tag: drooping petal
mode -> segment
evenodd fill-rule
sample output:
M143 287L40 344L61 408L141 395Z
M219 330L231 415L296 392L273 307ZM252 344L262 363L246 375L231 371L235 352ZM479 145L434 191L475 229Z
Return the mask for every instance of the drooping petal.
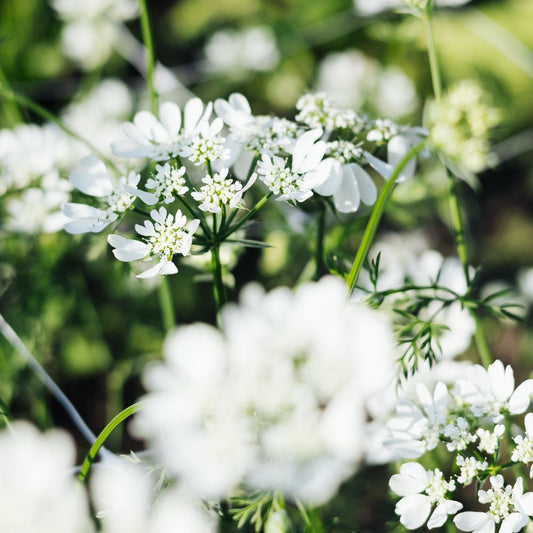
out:
M343 213L350 213L358 210L360 203L360 193L354 172L351 167L347 166L344 169L341 183L334 195L334 203L337 210Z
M334 194L340 185L342 180L343 166L339 161L332 159L330 165L330 171L325 181L314 189L317 193L323 196L330 196Z
M508 403L509 410L511 414L520 414L527 410L529 406L531 397L533 393L533 379L528 379L519 385L511 396Z
M390 166L394 168L399 164L412 147L410 140L405 135L396 135L388 142L387 149L387 160ZM412 157L404 166L397 180L399 182L412 179L415 173L416 165L416 158Z
M395 512L400 515L400 522L408 529L416 529L422 526L427 520L431 510L431 505L427 496L420 494L414 494L403 497L396 505Z
M309 153L314 150L314 143L322 136L322 129L318 128L306 132L299 137L294 147L292 165L292 169L294 172L303 173L315 168L313 167L307 168L310 166L305 164L305 160ZM326 146L323 142L320 147L321 154L314 166L321 160L325 152ZM304 167L308 170L303 170Z
M367 172L360 166L354 163L349 165L353 171L357 180L358 187L361 199L362 202L367 205L373 205L377 198L377 188L373 181Z
M466 511L468 512L463 512L456 515L453 521L457 528L463 531L474 531L478 532L483 531L483 533L494 533L494 523L486 513L482 512L478 512Z
M365 157L370 166L387 181L390 178L394 170L392 166L388 164L377 158L368 152L364 152Z

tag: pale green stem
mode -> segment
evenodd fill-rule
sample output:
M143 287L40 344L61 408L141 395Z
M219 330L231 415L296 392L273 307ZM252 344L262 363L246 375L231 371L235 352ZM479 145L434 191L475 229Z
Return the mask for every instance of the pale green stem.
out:
M422 150L424 144L422 143L411 148L407 154L402 158L385 184L379 195L373 208L360 245L358 249L350 272L346 281L349 289L349 295L354 291L360 271L369 251L387 202L393 191L396 184L396 180L405 166L416 154Z
M220 260L219 248L220 244L215 244L211 250L212 258L212 270L214 281L214 295L217 313L220 311L226 300L225 287L223 282L222 271L222 266Z
M12 100L6 100L6 107L9 111L14 120L19 123L24 123L25 121L21 111L16 101ZM10 89L8 81L3 70L0 65L0 83L6 88Z
M461 216L457 189L454 176L446 168L446 173L449 185L449 192L448 196L449 200L451 219L455 237L459 258L463 266L467 283L471 282L470 281L468 254L465 236L464 227ZM433 33L431 21L431 13L429 9L423 18L427 40L428 58L429 58L433 89L437 103L440 103L442 89L439 64ZM475 338L476 344L481 361L486 366L490 365L492 358L483 328L479 317L473 313L476 328L475 333Z
M159 301L163 323L165 331L168 332L173 329L176 323L174 309L173 299L168 278L167 276L162 276L158 289L159 297Z
M153 114L157 113L157 96L154 81L154 66L155 62L154 55L154 49L150 22L146 0L139 0L140 6L140 13L142 37L146 52L146 72L147 86L150 98L150 107Z
M142 406L142 402L138 402L128 407L115 416L104 428L95 441L84 460L78 477L81 481L85 480L90 470L96 456L106 440L116 427L118 427L121 423L139 410Z

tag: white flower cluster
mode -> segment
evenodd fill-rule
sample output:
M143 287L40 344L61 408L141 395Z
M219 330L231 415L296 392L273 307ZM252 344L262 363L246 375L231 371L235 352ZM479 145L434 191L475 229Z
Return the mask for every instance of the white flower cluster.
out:
M256 284L244 288L239 305L227 305L221 312L222 332L204 323L181 327L168 337L165 344L165 361L145 370L144 381L149 392L135 422L136 431L153 445L161 462L201 497L218 498L230 495L240 484L257 489L280 489L287 495L311 505L323 503L333 496L341 482L353 472L362 455L362 431L365 415L365 402L369 395L383 388L393 374L393 340L389 324L380 314L365 307L347 302L345 283L335 278L325 278L319 282L304 284L293 293L288 289L278 288L267 294Z
M506 436L505 427L511 416L522 414L529 408L533 387L533 380L527 379L516 388L512 368L497 360L486 370L477 364L469 367L465 377L457 380L451 391L441 382L437 382L432 395L425 385L419 384L417 388L418 401L400 400L397 406L397 415L388 422L391 437L385 443L398 458L417 458L440 445L454 454L459 473L448 481L435 471L426 471L419 463L405 463L390 482L391 489L402 498L395 508L402 524L409 529L416 529L426 522L429 529L444 525L448 515L455 514L463 505L448 496L456 490L456 482L465 486L477 482L481 483L490 476L490 489L478 491L479 503L489 505L488 512L468 511L458 514L453 521L460 530L480 532L494 531L494 524L501 524L501 531L518 531L524 527L533 513L533 493L523 494L522 479L518 479L513 487L506 485L503 475L498 472L517 463L529 463L533 460L531 435L533 414L526 415L526 431L524 436L518 435L512 439ZM434 503L438 504L430 518L430 511ZM510 462L505 462L505 453L510 453Z
M98 531L105 533L170 533L174 531L185 531L193 533L214 533L218 527L216 517L205 509L180 487L175 486L158 495L154 481L141 466L117 459L105 463L95 470L91 476L89 492L74 476L75 445L69 435L56 429L43 434L27 422L17 421L7 430L0 432L0 474L2 481L0 488L0 531L16 533L28 532L51 533L94 533L96 519L99 524ZM93 517L89 507L89 498L97 515Z
M140 241L113 234L109 239L118 260L156 259L157 265L146 270L139 278L178 272L172 258L174 254L189 255L193 243L192 234L201 226L196 242L208 249L227 238L240 227L239 221L232 227L235 212L226 218L227 210L246 207L242 196L260 181L277 200L303 202L315 195L332 196L335 209L341 213L354 213L362 204L371 205L376 201L377 188L364 166L371 165L387 179L393 167L421 137L419 131L384 121L368 121L351 110L337 108L323 95L306 94L298 101L296 122L273 116L254 116L246 97L233 93L228 99L205 104L198 98L189 99L182 112L178 105L167 101L160 105L158 117L147 111L137 112L132 121L122 124L123 138L110 144L114 156L144 160L144 170L134 161L135 170L123 171L120 163L89 156L82 160L80 169L70 175L70 184L93 199L90 205L72 202L64 204L63 213L69 219L64 228L71 233L100 232L130 212L146 215L146 211L138 201L157 208L151 211L152 220L134 226L144 239ZM388 163L370 154L388 142ZM406 179L414 174L415 164L413 160L398 178ZM375 136L379 124L386 124L387 135ZM205 218L205 211L215 214L212 228ZM185 218L184 211L193 218L190 222ZM213 109L219 117L212 117Z

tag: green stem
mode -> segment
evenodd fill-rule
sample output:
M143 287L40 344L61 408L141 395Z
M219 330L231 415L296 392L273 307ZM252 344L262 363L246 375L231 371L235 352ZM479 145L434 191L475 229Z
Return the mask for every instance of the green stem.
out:
M138 402L128 407L119 413L106 425L93 444L84 460L78 477L81 481L85 480L96 457L100 449L106 440L116 427L120 425L121 423L139 410L143 402Z
M428 9L422 18L426 32L427 48L428 55L433 89L437 103L441 101L442 85L438 60L432 25L431 9L429 7Z
M393 191L396 184L396 180L409 160L422 150L424 143L420 143L409 150L398 164L380 192L372 211L355 258L350 272L346 281L349 289L349 294L353 293L362 266L366 258L372 243L387 202Z
M223 282L222 273L222 266L220 261L220 257L219 250L220 245L216 243L213 247L211 251L212 257L212 269L214 281L214 293L216 308L218 313L224 304L226 300L225 287Z
M324 244L325 224L326 206L321 200L319 206L319 210L317 216L317 239L315 253L316 268L315 275L315 280L319 280L324 274L328 272L324 259Z
M165 331L168 332L175 327L176 322L175 317L172 293L170 289L168 277L163 275L158 288L159 297L159 301L163 323Z
M155 62L153 41L150 22L146 0L139 0L140 4L140 12L141 28L143 41L146 51L146 72L147 86L150 97L150 107L153 114L157 113L157 96L154 81L154 66Z
M223 241L228 237L235 232L248 220L260 209L263 207L263 206L273 194L272 192L269 192L260 199L249 211L244 217L233 226L228 229L222 236L220 240Z
M7 100L14 101L23 107L31 110L44 119L56 124L60 128L68 135L78 140L84 144L107 165L119 172L114 162L102 153L89 141L74 131L61 120L52 113L32 100L5 87L0 84L0 95Z
M463 266L466 282L470 284L469 264L467 247L465 237L464 226L461 215L457 188L454 176L446 168L446 173L448 181L448 193L451 219L459 258ZM437 52L435 44L431 20L431 9L429 8L426 12L423 20L426 32L427 42L427 48L432 80L433 89L437 103L441 100L442 87ZM487 340L480 320L478 316L472 313L475 323L475 339L480 359L484 366L491 365L492 359Z
M17 123L24 123L25 121L21 111L16 101L12 100L6 100L5 108L6 108ZM11 89L8 82L7 78L3 70L0 65L0 84L6 88Z

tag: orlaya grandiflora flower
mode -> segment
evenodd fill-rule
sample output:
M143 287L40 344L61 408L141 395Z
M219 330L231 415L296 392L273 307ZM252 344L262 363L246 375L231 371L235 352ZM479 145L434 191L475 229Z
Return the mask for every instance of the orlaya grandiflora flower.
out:
M357 146L345 141L337 141L327 144L326 155L330 156L330 172L325 182L313 189L319 194L325 196L333 196L334 205L339 212L348 213L357 211L361 202L367 205L373 205L377 197L377 188L368 174L358 162L362 155L362 150Z
M474 511L468 511L460 513L453 519L457 528L463 531L471 531L475 533L493 533L499 524L499 533L508 533L520 531L529 521L529 517L533 516L533 492L523 493L523 482L521 478L517 479L513 487L506 485L502 475L490 476L490 483L491 487L487 490L478 490L478 501L483 504L490 504L488 512Z
M258 162L257 172L261 181L266 184L273 193L279 195L277 200L291 200L302 202L309 198L313 195L313 189L321 185L328 178L332 162L330 158L323 160L326 148L326 142L319 140L323 132L320 127L303 133L297 140L293 147L289 149L292 156L291 166L289 167L285 158L263 154L262 160Z
M113 178L102 161L94 156L88 156L81 161L82 170L72 172L69 179L73 186L85 194L101 199L101 207L96 207L84 204L72 203L66 203L63 207L63 214L71 220L64 225L64 229L68 232L74 234L93 232L97 234L117 219L119 215L127 211L132 205L137 196L150 206L157 202L157 197L150 193L138 190L137 186L140 180L140 175L132 171L126 176L122 176L117 180Z
M173 216L164 207L160 207L159 210L151 210L152 221L147 219L143 225L135 225L136 232L143 237L142 241L126 238L120 235L114 234L108 236L108 241L114 248L113 253L118 260L128 262L153 257L159 257L159 262L153 267L136 276L142 278L149 278L158 275L176 274L178 270L172 259L174 255L178 253L184 256L188 255L192 244L192 236L200 222L197 218L189 222L179 209Z
M475 365L468 369L467 378L459 380L456 385L456 392L469 405L476 416L487 416L492 418L494 422L502 421L504 413L520 414L526 411L530 404L530 398L533 393L533 379L526 380L515 389L515 382L513 370L510 365L504 366L501 360L497 360L486 369L479 365Z
M454 514L463 507L461 503L448 498L448 494L455 490L455 484L454 480L446 481L439 469L427 470L417 462L412 462L401 465L400 473L392 476L389 483L391 490L402 497L396 505L395 511L400 517L400 522L408 529L417 529L427 522L427 528L431 529L442 526L446 521L449 515ZM434 503L436 508L431 513Z
M201 124L208 120L212 111L212 104L208 103L205 107L200 98L193 98L187 102L184 109L182 122L182 114L179 106L171 102L163 102L159 109L159 120L149 111L140 111L134 116L133 123L128 122L123 125L122 129L125 139L113 142L111 146L114 154L123 157L146 157L158 162L168 160L180 154L194 136L198 134Z

